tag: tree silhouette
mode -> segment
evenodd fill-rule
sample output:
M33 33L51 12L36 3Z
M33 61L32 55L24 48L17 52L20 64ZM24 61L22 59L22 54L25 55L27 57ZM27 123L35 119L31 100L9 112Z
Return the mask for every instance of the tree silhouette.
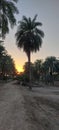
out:
M36 22L37 15L36 14L32 20L30 17L28 18L24 16L23 17L22 21L19 22L19 24L16 35L16 43L18 47L23 49L23 50L26 54L28 58L29 68L29 79L30 85L31 83L31 72L30 68L31 56L31 52L35 52L39 51L40 48L42 44L42 39L44 36L43 30L42 32L38 27L38 26L42 26L42 23L38 22ZM30 88L31 88L31 85L30 86L29 84Z
M18 10L16 6L15 7L15 2L16 4L17 0L11 0L13 1L7 0L9 1L5 0L0 0L0 37L3 37L4 38L7 32L8 34L9 30L9 23L11 25L11 29L15 24L16 26L16 20L14 14L19 12L18 11Z

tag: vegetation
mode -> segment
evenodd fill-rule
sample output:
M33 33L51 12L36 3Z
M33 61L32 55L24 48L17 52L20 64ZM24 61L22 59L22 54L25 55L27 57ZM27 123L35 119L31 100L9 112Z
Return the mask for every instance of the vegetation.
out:
M51 57L47 57L44 62L41 60L37 60L33 63L30 63L31 69L31 78L33 83L35 83L37 81L38 84L40 81L47 83L50 83L48 82L52 83L56 80L59 80L59 60L57 60L57 58L52 56ZM25 63L23 69L24 67L24 73L22 73L19 77L19 78L22 77L21 80L24 84L25 81L26 85L29 81L28 72L29 74L28 62Z
M5 77L10 76L14 76L16 72L15 65L13 59L12 60L11 56L8 55L6 49L5 51L5 47L1 45L0 46L0 79L5 79Z
M18 47L23 49L23 50L26 54L28 58L28 64L29 68L28 66L29 70L29 84L30 82L29 86L31 89L31 70L30 66L31 58L31 52L35 52L39 51L40 48L42 44L42 39L44 36L43 30L42 32L38 27L38 26L42 26L42 23L38 22L36 22L37 15L35 15L35 17L31 20L30 16L29 18L28 18L24 16L23 17L22 21L19 22L19 24L16 35L16 43Z
M28 63L27 61L24 65L24 73L22 73L22 74L18 76L19 81L21 82L21 81L25 82L29 82L29 86L31 89L31 82L37 81L39 82L40 80L45 81L45 80L50 82L50 80L52 81L56 79L59 80L59 60L56 59L58 58L51 56L52 57L47 57L43 63L43 61L38 59L39 60L37 60L33 63L31 63L31 53L39 51L41 46L42 46L42 40L44 36L44 32L38 28L41 26L42 26L42 24L41 22L37 22L36 19L37 19L37 15L36 14L32 20L30 17L28 18L25 16L24 15L21 21L19 21L19 26L18 26L16 34L15 33L16 38L16 42L17 46L25 52L28 58ZM3 41L2 42L1 38L5 38L6 34L9 33L9 25L10 25L12 29L13 28L15 24L16 26L16 21L15 14L18 14L18 10L16 6L16 4L18 0L11 0L13 1L7 0L0 0L0 79L5 79L5 77L12 76L14 76L16 73L15 65L14 61L11 57L7 52L5 48L2 43ZM55 76L56 75L58 76Z
M0 0L0 37L3 37L4 39L5 35L9 32L9 23L11 25L11 29L15 24L16 26L16 19L14 15L16 12L18 15L18 10L16 6L15 7L15 2L16 4L17 0L11 0L13 1L7 0L9 1L5 0Z
M15 75L16 71L14 61L11 57L11 56L8 55L6 50L2 43L3 41L1 39L4 38L5 38L6 34L9 33L9 27L10 25L12 29L14 26L15 24L16 26L16 21L15 14L18 14L18 10L15 3L17 3L18 0L11 0L13 1L7 0L9 1L5 0L0 0L0 74L0 79L5 79L5 77Z
M40 80L41 71L42 65L42 60L36 60L34 63L34 72L33 76L34 74L34 79L38 81Z

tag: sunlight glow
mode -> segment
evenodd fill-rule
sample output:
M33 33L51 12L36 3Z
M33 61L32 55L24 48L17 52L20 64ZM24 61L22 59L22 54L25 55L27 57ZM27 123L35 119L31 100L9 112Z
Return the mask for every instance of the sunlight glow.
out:
M24 71L22 66L16 65L16 68L19 73Z

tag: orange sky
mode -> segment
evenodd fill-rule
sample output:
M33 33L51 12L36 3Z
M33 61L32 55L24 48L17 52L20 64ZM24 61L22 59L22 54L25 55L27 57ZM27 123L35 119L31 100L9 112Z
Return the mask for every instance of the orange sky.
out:
M16 63L16 68L18 72L23 72L24 71L22 66L20 66L17 64Z

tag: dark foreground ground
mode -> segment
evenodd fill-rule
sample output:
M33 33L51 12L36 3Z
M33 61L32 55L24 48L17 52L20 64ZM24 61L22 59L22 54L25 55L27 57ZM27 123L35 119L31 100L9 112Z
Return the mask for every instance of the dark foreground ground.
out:
M6 84L0 84L0 130L59 130L59 88L54 86L55 87L50 87L50 85L48 89L47 87L42 88L44 87L37 88L33 88L32 91L29 91L29 89L15 84L12 81L10 84L10 82Z

